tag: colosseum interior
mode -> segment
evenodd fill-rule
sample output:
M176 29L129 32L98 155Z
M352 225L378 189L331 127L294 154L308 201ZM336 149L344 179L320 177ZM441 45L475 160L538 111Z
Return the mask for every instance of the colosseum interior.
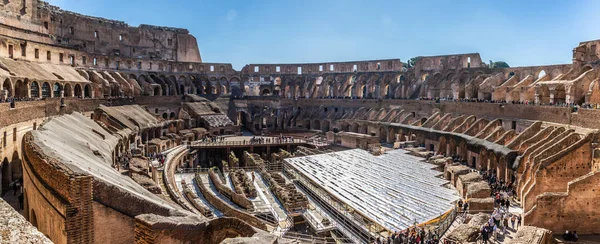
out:
M599 147L600 89L599 40L582 42L572 50L572 63L525 67L493 68L483 62L479 53L419 57L411 68L398 59L290 64L247 64L238 72L228 63L212 63L203 61L195 38L186 29L145 25L135 27L123 22L69 12L40 0L0 2L0 158L1 162L0 243L372 243L391 238L409 240L421 238L434 243L473 243L482 241L481 227L494 220L518 222L493 241L505 243L554 243L565 230L576 230L581 237L597 238L600 231L600 152Z

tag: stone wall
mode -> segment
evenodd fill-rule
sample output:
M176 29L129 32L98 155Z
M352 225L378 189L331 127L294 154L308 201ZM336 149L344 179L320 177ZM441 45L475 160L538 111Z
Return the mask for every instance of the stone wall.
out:
M234 217L246 222L253 226L262 230L267 230L267 225L257 218L249 214L236 209L229 205L219 198L210 193L211 190L206 188L205 184L201 180L200 176L196 175L194 179L204 197L208 200L208 202L222 212L227 216Z
M546 228L556 233L563 233L567 230L571 231L575 230L580 234L598 234L600 233L597 227L600 223L600 219L596 217L600 214L600 194L597 193L600 182L600 173L594 172L578 178L570 182L566 191L558 192L549 192L538 196L536 200L536 205L529 211L523 215L524 224Z
M26 159L23 165L27 175L24 179L25 198L27 203L26 210L29 214L28 219L36 225L40 231L47 234L52 241L61 243L72 242L90 242L94 241L92 198L92 177L71 171L53 159L41 154L41 149L32 142L32 136L27 134L24 140Z

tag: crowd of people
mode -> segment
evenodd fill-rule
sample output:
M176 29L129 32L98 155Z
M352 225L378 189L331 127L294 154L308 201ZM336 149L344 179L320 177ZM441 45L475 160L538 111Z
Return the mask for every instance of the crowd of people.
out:
M500 206L495 209L488 221L488 222L483 225L480 230L483 243L488 243L491 239L498 240L499 235L504 236L507 234L507 229L510 228L515 232L521 224L521 216L509 212L507 207Z
M386 238L380 237L375 241L375 244L435 244L439 243L439 238L438 234L434 231L428 230L426 232L424 228L417 227L413 227L403 231L399 231L394 233L390 236Z
M199 140L203 143L220 143L225 141L225 137L221 136L211 135L205 135Z
M117 156L116 160L116 164L117 170L124 169L129 169L129 165L131 161L133 154L133 152L127 151Z

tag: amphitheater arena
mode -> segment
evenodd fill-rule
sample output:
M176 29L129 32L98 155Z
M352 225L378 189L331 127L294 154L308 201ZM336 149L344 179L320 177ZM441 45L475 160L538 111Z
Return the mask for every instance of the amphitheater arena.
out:
M478 242L479 230L495 209L488 177L492 175L510 187L513 213L522 217L522 226L501 243L553 243L553 235L576 229L581 236L598 234L600 222L600 187L598 136L600 109L599 41L583 41L573 49L572 63L529 67L489 68L476 53L419 57L414 67L406 68L399 59L289 64L248 64L238 71L230 64L203 62L195 39L186 29L145 25L134 27L122 22L69 12L39 0L2 2L0 16L0 157L1 162L0 243L370 243L400 232L427 230L447 243ZM458 202L469 202L468 215L456 206Z

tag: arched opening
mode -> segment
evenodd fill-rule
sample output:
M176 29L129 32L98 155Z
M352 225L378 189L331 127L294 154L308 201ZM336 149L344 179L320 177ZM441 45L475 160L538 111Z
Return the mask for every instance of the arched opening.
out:
M13 181L19 179L21 179L23 175L22 176L22 171L21 160L17 151L14 151L13 154L10 165L11 165L11 173Z
M330 122L328 120L324 120L322 123L321 130L324 132L328 132L330 129Z
M6 90L7 92L8 97L12 97L13 93L11 86L11 83L9 79L7 79L3 82L2 89L2 90Z
M170 119L176 119L176 115L175 112L171 112L169 116Z
M542 104L549 104L550 100L550 91L548 87L549 86L543 85L542 86L538 88L538 102Z
M311 121L310 120L306 120L304 124L306 129L311 130Z
M48 98L52 96L51 92L51 88L49 84L50 83L44 82L42 86L42 98Z
M387 131L384 127L380 127L379 132L379 138L381 143L386 143L387 141Z
M543 70L539 72L537 76L537 79L539 79L545 76L546 76L546 74L545 70Z
M359 97L364 98L367 96L367 86L365 85L362 86L361 96Z
M393 97L393 93L392 95L390 87L391 86L387 85L385 87L385 94L386 98L391 98Z
M28 96L28 85L26 81L18 80L15 85L15 97L18 98L27 98Z
M351 127L350 133L351 132L358 133L359 131L359 127L360 127L358 123L353 123Z
M360 129L359 133L364 134L368 134L368 125L364 124L365 125L361 125L359 131Z
M53 86L53 97L61 97L62 85L58 83L55 83Z
M75 97L81 98L82 96L82 91L81 86L80 84L76 84L74 88L74 93Z
M556 86L554 98L554 103L557 104L566 103L566 94L565 87L562 85Z
M84 91L84 97L87 98L91 98L91 87L88 83L86 86L85 84Z
M312 124L314 128L314 130L321 130L321 122L319 120L315 120L313 124L312 122Z
M2 187L2 195L6 194L10 189L9 190L9 186L12 180L11 169L10 164L8 160L8 158L4 158L1 165L1 173L2 177L1 181Z
M269 89L266 88L261 91L261 96L267 96L271 95L271 93Z
M396 134L393 128L389 128L388 130L387 137L387 143L389 143L393 144L396 140Z
M72 89L70 84L68 82L66 85L65 83L64 90L64 96L67 97L72 97Z
M447 141L445 137L440 137L439 141L438 152L444 155L447 155Z
M40 96L40 89L38 83L36 81L32 81L30 87L31 97L34 98L39 98Z
M212 85L210 87L210 94L218 95L216 94L218 94L218 90L216 86Z
M495 153L493 152L488 152L488 156L489 160L487 169L496 171L496 175L498 175L497 166L497 157Z
M154 89L153 95L155 96L159 96L161 93L160 89L161 90L160 86L159 88L157 85Z
M479 157L476 163L476 168L479 170L488 170L488 163L487 150L484 148L480 151L479 156Z
M228 94L228 90L226 86L225 85L221 85L221 94Z
M168 115L166 112L162 114L162 118L166 120L168 119Z

